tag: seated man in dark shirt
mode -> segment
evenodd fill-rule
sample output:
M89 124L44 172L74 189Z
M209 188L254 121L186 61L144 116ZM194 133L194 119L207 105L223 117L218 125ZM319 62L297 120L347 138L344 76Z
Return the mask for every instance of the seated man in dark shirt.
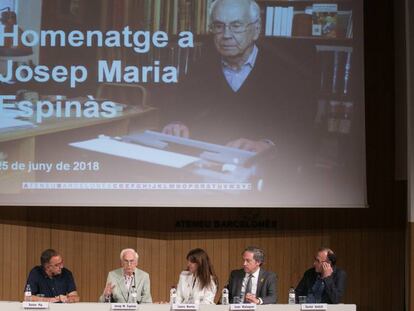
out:
M41 265L33 268L30 272L26 284L30 285L32 294L31 301L60 302L66 303L79 302L79 296L76 290L75 282L72 273L63 266L63 258L58 252L52 249L48 249L43 251L40 258Z
M336 267L336 257L333 251L328 248L320 248L315 256L313 267L305 272L303 277L295 290L297 301L300 296L306 296L306 303L321 303L336 304L340 303L345 291L346 279L346 272Z

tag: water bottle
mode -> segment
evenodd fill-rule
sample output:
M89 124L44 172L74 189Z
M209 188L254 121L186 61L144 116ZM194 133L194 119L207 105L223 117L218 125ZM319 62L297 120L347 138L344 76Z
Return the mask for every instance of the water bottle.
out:
M27 284L25 288L24 296L24 300L27 301L31 301L31 296L32 296L30 284Z
M295 290L292 286L289 290L288 300L288 304L294 304L296 303L295 294Z
M137 292L135 286L132 287L131 296L131 303L137 303Z
M222 291L221 304L224 305L228 305L229 303L229 292L227 288L225 286Z
M240 302L239 300L239 304L243 304L245 302L246 294L248 293L242 292L241 291L239 298Z
M104 302L107 303L111 303L111 294L105 294L104 297Z
M170 290L170 304L172 305L177 303L177 291L175 286L172 286Z

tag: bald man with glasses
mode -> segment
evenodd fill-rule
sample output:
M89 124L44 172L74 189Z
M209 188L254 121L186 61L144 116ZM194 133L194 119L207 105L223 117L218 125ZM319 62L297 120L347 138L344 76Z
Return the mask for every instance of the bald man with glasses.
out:
M57 251L53 249L47 249L42 252L40 259L41 265L34 267L30 272L26 284L30 286L31 292L31 301L36 301L56 303L70 303L79 302L80 298L77 292L74 278L71 271L64 267L64 263L62 255Z
M315 254L312 268L308 269L304 274L296 289L296 297L302 296L306 296L306 301L309 303L321 303L336 304L341 303L345 292L347 275L345 271L336 267L336 263L337 259L335 253L330 248L322 247Z
M109 272L107 279L106 285L102 294L99 299L100 302L134 303L152 303L152 299L150 291L150 281L149 274L137 268L139 256L137 252L134 249L128 248L122 250L120 254L120 262L121 268Z

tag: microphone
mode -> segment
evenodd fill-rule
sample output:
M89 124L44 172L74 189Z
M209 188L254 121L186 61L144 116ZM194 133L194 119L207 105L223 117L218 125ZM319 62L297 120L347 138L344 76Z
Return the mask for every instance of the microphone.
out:
M132 273L133 277L132 281L131 288L132 303L138 303L137 298L138 294L137 296L136 285L135 276L135 272Z
M132 275L133 275L132 284L133 285L131 285L134 290L136 286L135 276L135 272L133 272Z

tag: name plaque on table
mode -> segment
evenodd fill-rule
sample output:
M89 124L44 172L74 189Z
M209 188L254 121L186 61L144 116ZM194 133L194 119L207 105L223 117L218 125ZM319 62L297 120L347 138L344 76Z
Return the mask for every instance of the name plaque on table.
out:
M42 302L38 301L38 302L25 301L23 302L22 303L22 307L25 309L49 309L49 302Z
M301 310L315 310L326 311L328 307L328 305L326 304L302 304L301 306Z
M173 304L172 307L173 310L197 310L199 309L199 305L197 304Z
M138 306L138 304L136 303L111 303L111 310L137 310Z
M240 304L230 304L230 309L231 311L236 310L256 310L256 304L244 303Z

